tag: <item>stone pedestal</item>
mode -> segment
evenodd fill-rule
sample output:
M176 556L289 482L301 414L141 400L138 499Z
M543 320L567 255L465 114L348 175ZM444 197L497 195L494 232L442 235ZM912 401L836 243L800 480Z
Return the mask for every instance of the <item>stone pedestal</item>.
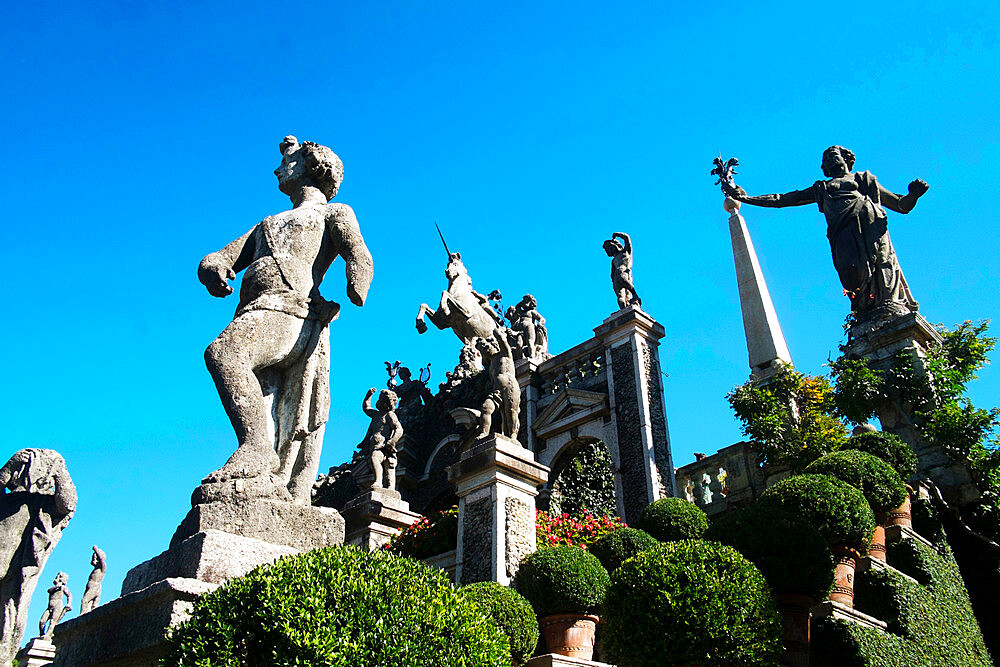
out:
M393 537L420 518L419 514L409 511L409 504L401 499L400 493L394 490L381 488L373 488L347 502L342 512L346 525L345 543L358 545L363 551L372 551L381 547Z
M343 543L345 522L334 509L302 506L287 502L259 499L239 499L228 503L218 502L195 506L180 525L166 551L128 571L122 587L122 597L56 626L53 639L57 649L55 666L118 665L133 667L157 664L166 651L165 635L169 628L185 620L197 598L233 578L241 576L260 565L271 562L282 556Z
M456 579L462 584L484 581L495 581L507 586L515 575L523 557L535 550L535 499L538 487L547 481L549 469L537 463L532 452L502 435L494 434L486 439L475 443L460 455L459 462L447 468L449 481L454 484L459 498L458 537Z
M619 514L630 524L634 524L645 507L658 498L677 496L668 432L658 354L659 341L665 334L664 328L645 312L631 306L612 315L593 331L603 345L614 437L605 441L615 465L616 494L619 504Z
M56 649L53 643L40 637L36 637L30 641L17 653L16 659L19 667L39 667L52 664L55 657Z
M534 657L524 663L524 667L614 667L606 663L554 654L545 654L543 655Z

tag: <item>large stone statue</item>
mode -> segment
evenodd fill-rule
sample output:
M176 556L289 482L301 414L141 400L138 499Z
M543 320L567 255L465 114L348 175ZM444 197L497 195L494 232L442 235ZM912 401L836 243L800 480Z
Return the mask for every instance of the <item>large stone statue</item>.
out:
M0 641L0 665L10 664L16 654L25 630L29 605L40 573L76 508L77 493L62 457L55 450L30 448L17 451L0 471L0 564L5 570L0 588L0 603L3 607L3 623Z
M545 359L548 351L547 330L545 326L545 320L537 310L537 300L530 294L526 294L518 304L507 309L506 316L510 323L510 327L512 347L516 344L514 351L516 359L524 358Z
M283 160L275 172L280 190L291 198L293 209L269 216L222 249L206 256L199 266L198 277L213 296L224 297L233 292L227 281L246 268L234 321L209 345L204 358L238 437L238 448L223 467L207 476L193 499L195 503L224 498L226 480L239 480L247 496L284 498L308 505L319 462L323 430L329 411L329 323L337 317L341 306L320 296L319 287L328 268L339 255L345 260L348 299L363 306L373 274L373 263L350 205L331 203L343 178L343 163L329 148L287 136L280 145Z
M67 584L69 575L60 571L56 576L51 587L47 591L49 598L48 606L44 612L39 622L39 636L47 640L51 638L53 630L65 614L72 609L72 596Z
M100 598L103 580L105 576L107 567L106 554L94 544L91 562L93 569L89 577L81 603L80 613L83 614L93 610L100 604Z
M817 181L808 188L781 194L750 196L741 188L721 177L723 192L738 201L764 207L798 206L815 203L826 216L828 237L834 264L846 295L850 297L852 310L859 321L903 314L917 310L918 306L909 289L890 240L884 207L903 214L912 210L917 201L928 189L927 183L918 179L910 182L907 195L895 194L883 188L869 171L851 172L855 162L854 154L842 146L832 146L823 152L822 170L827 179Z
M431 377L430 370L430 363L425 367L420 369L418 379L413 379L410 369L405 366L401 366L398 371L398 375L401 380L394 390L399 398L399 410L408 409L430 404L433 396L427 386Z
M484 359L492 390L483 403L478 437L485 437L490 433L492 426L492 416L495 411L500 410L501 422L500 432L508 438L516 439L519 431L520 388L516 378L513 354L504 334L498 330L490 337L477 340L477 347Z
M632 272L633 261L631 240L628 234L620 232L614 232L611 237L602 244L607 255L612 258L611 265L611 279L620 310L633 305L637 307L642 305L633 283Z
M356 480L360 488L395 489L395 473L397 462L397 444L403 433L403 428L395 412L398 399L393 390L385 389L380 391L372 387L367 393L362 405L363 411L372 419L365 437L358 447L362 456ZM373 408L371 400L376 391L380 394Z

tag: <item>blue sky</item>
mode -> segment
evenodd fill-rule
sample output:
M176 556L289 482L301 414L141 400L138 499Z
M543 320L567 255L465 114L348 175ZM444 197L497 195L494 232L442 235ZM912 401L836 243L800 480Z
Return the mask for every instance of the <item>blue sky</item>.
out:
M43 589L59 569L67 570L77 603L89 571L90 544L101 544L110 559L104 599L116 597L126 570L165 549L201 477L224 462L236 441L202 361L202 351L231 318L236 299L212 299L196 279L197 262L269 214L289 207L272 174L286 133L332 146L347 165L339 198L354 208L376 262L376 278L364 309L346 302L340 270L330 271L323 293L345 305L333 328L332 401L322 469L345 460L366 430L360 404L367 387L384 384L383 360L399 359L413 368L431 362L436 385L457 360L458 340L446 331L417 335L412 322L421 301L435 305L444 286L444 254L432 225L438 220L452 249L461 251L478 290L501 289L508 303L531 291L547 319L554 353L584 340L616 307L601 242L614 231L629 231L635 244L635 279L646 309L667 329L661 347L668 421L677 465L741 439L724 395L748 375L746 354L723 200L709 174L713 156L739 156L739 181L752 195L802 188L821 178L820 155L829 144L843 144L890 189L904 193L911 178L925 178L932 188L909 216L890 214L891 235L913 293L929 321L949 324L998 316L996 171L1000 9L995 2L807 6L803 3L633 3L613 9L608 3L276 3L38 2L9 6L0 47L6 90L0 116L9 135L0 186L5 297L0 349L6 350L6 381L0 384L8 454L24 446L49 446L63 452L80 493L79 508L38 585ZM822 214L810 206L784 210L744 209L793 359L800 370L819 374L836 351L848 306L831 263ZM987 367L971 396L982 407L1000 403L1000 375ZM29 631L45 602L36 594Z

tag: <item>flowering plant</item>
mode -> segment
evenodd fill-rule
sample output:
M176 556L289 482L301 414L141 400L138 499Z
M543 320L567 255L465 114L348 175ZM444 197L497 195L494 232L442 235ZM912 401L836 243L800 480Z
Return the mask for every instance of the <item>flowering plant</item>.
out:
M627 526L619 517L605 516L598 517L589 512L585 512L582 516L574 517L564 513L560 515L551 515L541 510L536 510L536 538L538 547L563 545L576 546L587 549L589 545L604 536Z
M392 553L417 559L424 559L457 548L458 508L454 506L447 510L437 512L419 519L389 541L383 547Z

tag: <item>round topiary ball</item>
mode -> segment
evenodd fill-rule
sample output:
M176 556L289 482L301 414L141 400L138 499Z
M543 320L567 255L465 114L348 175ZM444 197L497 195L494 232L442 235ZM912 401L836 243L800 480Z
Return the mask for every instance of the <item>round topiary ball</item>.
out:
M594 542L590 547L591 553L598 558L602 564L609 573L615 570L626 560L645 550L658 546L659 542L645 531L634 528L623 528L614 531Z
M522 663L532 656L539 638L538 622L534 611L527 599L512 589L495 582L482 582L469 585L460 589L461 595L479 606L486 615L494 621L509 643L511 657L515 665Z
M538 616L568 613L591 613L602 605L609 581L608 573L595 556L584 549L572 546L554 546L540 549L532 553L522 562L518 575L518 589L528 599Z
M804 520L816 528L830 546L843 545L862 553L866 552L876 526L873 513L861 491L847 483L828 475L806 474L790 477L777 483L766 490L756 503L763 509L774 509L786 512Z
M636 555L614 572L603 611L605 645L620 667L650 667L684 663L711 665L736 664L775 665L782 651L780 618L765 580L756 567L731 547L709 541L683 540L664 544Z
M664 542L686 539L699 539L708 527L708 520L706 514L694 504L682 498L663 498L653 502L642 511L637 526L658 540Z
M831 476L841 480L860 490L873 511L883 513L900 506L906 497L907 493L903 480L890 465L881 459L865 452L853 450L844 450L825 455L807 466L803 472L811 474L822 474Z
M917 457L910 446L899 437L893 434L882 431L866 431L850 437L842 449L863 451L873 455L888 463L900 476L905 481L915 474L918 463Z
M281 558L273 564L264 565L196 600L190 620L170 632L170 651L164 665L236 667L251 664L292 665L423 665L442 664L509 665L508 642L475 602L461 595L441 570L379 550L365 553L353 546L339 546Z
M826 599L834 580L834 562L826 542L814 527L790 514L755 504L743 509L725 514L712 522L705 534L705 539L720 542L736 549L759 569L775 594L805 595L817 601Z

